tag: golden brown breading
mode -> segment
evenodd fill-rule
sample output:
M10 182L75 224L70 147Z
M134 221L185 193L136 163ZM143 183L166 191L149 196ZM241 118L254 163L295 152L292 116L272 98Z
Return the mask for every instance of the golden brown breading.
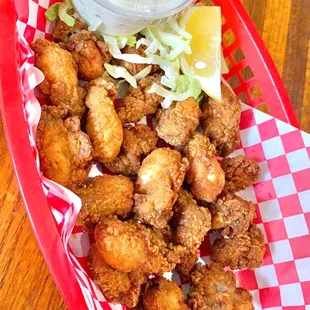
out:
M117 65L124 67L131 75L135 75L139 73L142 70L149 66L148 64L139 64L131 63L121 60L116 60L113 62ZM137 49L136 47L132 47L126 46L122 51L122 53L127 54L136 54L143 57L146 57L145 52L145 48L142 46ZM159 70L159 66L157 65L152 65L152 68L151 73L153 73Z
M190 97L184 101L175 102L167 109L162 110L156 127L157 135L161 138L167 143L174 146L180 146L185 145L189 141L199 124L199 120L201 116L201 111L197 102L194 98Z
M208 266L202 266L191 275L191 279L192 283L188 297L188 304L192 310L215 310L219 309L228 310L233 310L233 305L232 296L234 295L236 282L234 274L230 271L224 271L220 265L216 264L212 264Z
M222 90L222 98L221 102L208 98L207 102L203 103L201 107L202 111L202 126L204 130L204 134L211 139L211 142L215 144L219 155L226 158L240 143L239 132L239 128L241 113L241 106L238 98L228 87L222 84L221 88Z
M253 224L250 226L249 230L244 233L236 235L232 239L224 238L216 240L212 247L212 252L211 257L213 261L218 263L223 266L227 266L233 269L253 269L257 268L261 266L263 262L263 258L265 251L264 240L263 235L259 228Z
M97 39L96 44L100 51L103 58L103 62L105 63L109 63L112 59L112 56L109 50L109 46L103 41L102 40L98 40Z
M251 294L247 289L241 288L236 288L234 296L234 306L233 310L254 310L253 302L253 298Z
M80 120L77 116L64 118L68 110L62 110L52 106L43 106L41 117L37 130L37 145L40 157L40 167L43 174L48 178L62 185L67 187L77 183L83 182L87 177L91 167L92 153L92 148L90 140L87 134L83 133L80 129Z
M89 81L93 80L99 77L103 74L104 70L103 66L104 60L99 49L96 44L97 39L95 35L85 29L79 32L70 36L69 41L67 45L68 50L72 53L73 58L77 64L79 77L84 80Z
M141 223L133 221L122 222L115 217L107 217L101 219L95 230L95 234L96 246L105 261L112 267L120 271L127 272L138 271L148 273L161 273L171 271L180 260L180 258L185 252L185 248L181 246L176 246L166 243L162 235L146 227Z
M63 82L57 82L51 85L50 90L50 99L53 104L59 108L64 108L68 110L68 115L77 116L81 118L85 111L84 97L85 97L84 91L82 88L71 85Z
M64 48L68 48L67 42L68 43L69 42L69 38L73 35L78 33L87 28L87 25L77 19L73 27L68 26L67 24L60 20L56 23L55 27L53 30L53 41L63 43ZM84 32L85 34L83 40L87 40L91 39L95 43L99 50L103 59L103 63L107 63L111 61L112 57L111 53L109 52L109 48L107 44L103 41L97 38L96 33L92 32L90 36L88 32ZM82 38L78 38L79 41Z
M86 130L89 135L93 145L95 157L103 163L110 163L118 156L123 140L123 129L119 118L114 108L113 100L116 98L116 89L114 84L102 78L98 78L98 79L91 81L87 86L88 91L86 99L86 104L89 109L87 116Z
M189 279L190 274L194 271L197 265L197 253L195 252L189 252L183 256L180 263L176 265L176 271L182 276L182 280L185 279L183 280Z
M236 288L236 281L235 276L232 271L224 271L220 265L214 263L208 266L203 266L191 274L192 285L190 289L190 293L188 295L188 304L192 310L216 310L220 309L225 310L253 310L253 300L251 294L246 289L240 288Z
M236 195L231 193L229 193L220 196L215 204L212 204L209 208L211 212L212 216L212 229L221 229L221 235L226 236L232 237L237 234L247 231L251 223L256 216L255 213L255 208L253 202L247 201Z
M183 293L181 289L176 282L168 280L162 277L157 278L147 290L143 296L143 310L185 310L189 309L186 304L185 299Z
M77 19L76 19L73 27L68 26L66 23L60 20L56 22L55 26L52 33L53 37L53 41L58 42L62 42L67 43L71 35L80 31L87 28L87 25Z
M120 152L116 159L110 163L105 165L109 170L115 174L121 174L127 176L136 175L141 166L140 159L140 158L133 154L129 153L127 154L123 152Z
M132 181L128 178L124 176L101 175L94 178L89 184L78 187L72 190L82 199L82 207L77 220L77 224L82 226L85 228L91 228L95 226L103 216L113 215L117 215L125 218L130 215L133 207L133 198L134 186Z
M84 95L82 89L78 87L78 81L76 69L76 64L71 54L58 46L57 44L44 39L37 39L31 46L35 54L35 66L41 70L44 73L45 77L44 81L39 86L40 90L46 95L50 97L51 103L61 108L66 108L71 116L72 115L82 116L85 110L85 106L83 100Z
M146 281L146 277L143 273L134 271L129 273L122 272L114 269L107 264L104 260L95 246L93 245L90 249L88 256L88 265L90 270L91 276L94 280L99 286L103 294L113 302L120 303L125 305L130 308L134 307L138 304L140 296L141 290L141 285Z
M117 112L121 120L122 124L133 122L134 123L140 120L143 116L152 114L156 112L158 107L164 99L155 93L147 93L152 86L153 82L160 83L161 75L157 74L155 75L146 77L141 79L138 83L138 88L135 88L129 85L128 92L125 96L122 101L117 108Z
M155 131L153 131L146 125L139 124L133 127L124 128L124 138L122 146L122 149L127 153L135 154L136 156L147 155L153 151L156 147L157 141L158 139Z
M191 187L191 192L197 200L204 200L208 202L213 202L222 191L225 184L225 177L220 165L216 159L214 147L205 136L197 132L193 136L193 137L183 149L185 155L189 161L189 168L186 175L186 181Z
M146 223L161 229L166 227L173 214L172 207L177 198L177 194L183 182L188 163L186 159L182 157L179 152L168 148L160 148L155 150L144 159L141 167L138 172L138 178L136 184L136 193L134 197L135 204L134 209L138 219Z
M226 182L224 190L226 192L230 191L235 192L243 190L253 184L260 176L261 170L257 162L242 155L239 155L232 158L226 158L221 161L221 166L224 172L225 172L225 176Z
M173 208L174 214L171 225L173 232L173 242L184 246L192 252L196 253L196 251L200 246L204 238L207 233L211 228L211 215L208 209L204 207L199 207L196 202L188 191L183 188L181 188L178 194L178 198Z
M133 127L125 128L123 132L124 136L122 147L122 150L115 160L109 164L105 165L108 169L114 173L118 174L122 174L128 176L137 174L138 171L141 165L140 159L142 155L147 155L156 148L157 141L157 137L156 132L150 130L148 126L144 125L137 125Z

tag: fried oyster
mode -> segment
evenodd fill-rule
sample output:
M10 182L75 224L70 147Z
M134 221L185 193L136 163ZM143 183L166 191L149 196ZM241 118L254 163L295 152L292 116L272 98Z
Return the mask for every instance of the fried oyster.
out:
M134 186L132 181L128 178L124 176L118 175L113 176L104 174L104 175L95 177L90 183L82 185L73 189L73 191L82 199L82 208L78 216L77 225L81 225L86 229L91 229L99 222L102 217L112 215L117 215L123 218L128 217L132 211L133 207L133 198Z
M122 124L131 123L136 123L144 116L152 114L156 112L159 106L162 102L163 98L155 93L148 93L153 83L160 83L161 78L161 74L156 74L145 77L138 81L138 87L136 88L129 86L128 92L117 107L117 112L122 123Z
M116 158L120 151L123 140L123 129L119 118L114 108L113 100L116 98L116 89L114 84L102 78L91 81L87 86L87 91L86 104L89 110L87 115L86 124L86 130L91 139L94 150L94 157L103 163L110 163Z
M145 283L147 278L145 274L137 271L135 271L128 273L116 270L110 266L106 263L97 249L93 244L88 254L88 265L90 270L91 276L94 280L99 286L103 294L113 302L121 303L125 305L130 308L137 306L140 297L141 289L141 285Z
M223 157L226 157L233 152L240 143L239 132L239 127L241 115L241 105L237 96L226 86L222 84L221 88L222 92L222 100L218 101L211 98L207 98L205 103L201 104L202 114L202 122L201 122L205 135L210 138L211 142L215 144L218 154Z
M183 152L189 161L189 167L186 176L186 181L190 186L192 195L198 200L203 200L209 202L213 202L223 189L225 184L225 175L220 165L215 156L215 148L205 136L197 132L195 132L192 138L187 145L183 148Z
M253 269L257 268L261 266L263 262L263 258L265 251L264 240L263 235L259 228L253 224L249 228L246 232L237 235L232 238L223 238L216 240L212 247L212 252L211 257L213 261L218 263L225 267L229 267L232 269Z
M40 121L38 125L36 140L40 158L40 167L43 174L48 178L64 186L69 187L82 182L86 179L90 170L92 162L92 147L89 136L80 130L80 121L77 116L67 117L67 110L58 108L53 106L43 106Z
M192 273L191 278L192 283L188 297L188 304L192 310L216 310L220 309L227 310L254 310L252 296L246 289L240 288L236 288L236 281L235 276L232 271L224 271L220 265L214 263L208 266L203 266Z
M170 107L166 109L161 110L159 118L156 127L157 134L161 138L167 143L173 146L180 146L185 145L189 141L199 124L199 120L201 116L201 111L197 102L194 98L191 97L183 101L173 102Z
M51 104L63 109L67 109L67 113L73 116L77 116L81 118L85 110L84 100L83 102L84 94L83 89L78 86L77 67L71 53L63 49L57 44L44 39L37 39L31 46L35 54L35 66L41 70L44 74L44 80L39 86L39 88L43 94L49 98Z
M209 209L212 215L212 223L211 225L212 229L220 229L223 236L227 236L232 237L237 234L247 231L254 218L256 217L254 203L247 201L236 195L232 193L228 193L226 194L220 195L215 204L210 204Z
M211 228L211 214L207 208L198 206L196 202L190 193L185 189L181 188L178 194L178 198L173 208L174 214L170 225L171 225L173 234L172 235L173 242L184 246L192 252L196 253L196 251L200 246L204 238L207 233Z
M101 219L94 232L96 246L106 263L115 269L124 272L140 271L146 273L162 273L172 271L185 253L186 249L181 246L175 246L165 241L162 234L149 228L138 222L134 221L129 221L123 222L114 217L107 217Z
M187 310L190 308L186 304L185 299L183 293L181 289L176 282L168 280L162 277L157 277L148 287L142 298L143 309L146 310Z
M221 161L221 166L225 174L225 185L224 192L235 192L243 190L253 184L259 177L261 173L261 170L257 162L242 155L240 155L230 158L226 158Z
M136 193L134 197L135 204L134 209L138 219L157 228L162 229L166 227L173 214L172 208L177 198L177 194L183 182L187 166L187 160L183 158L178 151L167 148L160 148L155 150L144 159L141 167L138 172L138 178L136 184Z

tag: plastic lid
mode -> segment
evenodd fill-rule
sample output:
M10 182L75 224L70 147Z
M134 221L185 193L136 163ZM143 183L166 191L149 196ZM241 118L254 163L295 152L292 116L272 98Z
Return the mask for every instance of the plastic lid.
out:
M119 13L133 16L137 16L147 18L162 18L166 16L170 16L175 14L182 10L192 3L194 1L184 0L94 0L99 4L109 10Z

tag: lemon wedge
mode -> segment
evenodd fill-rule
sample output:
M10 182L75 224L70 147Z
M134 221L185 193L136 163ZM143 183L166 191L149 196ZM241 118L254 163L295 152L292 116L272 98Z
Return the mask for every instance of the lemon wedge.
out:
M192 35L191 46L192 54L187 54L183 53L180 57L181 63L181 68L184 74L197 79L200 83L202 88L208 95L216 100L221 100L221 75L222 59L221 42L222 38L221 31L221 11L220 7L212 6L194 6L185 12L185 13L180 19L180 27Z

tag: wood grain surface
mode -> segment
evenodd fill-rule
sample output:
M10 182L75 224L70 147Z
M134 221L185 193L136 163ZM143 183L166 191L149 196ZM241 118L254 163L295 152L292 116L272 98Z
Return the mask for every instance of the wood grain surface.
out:
M0 124L0 159L1 163L0 176L0 309L7 310L11 309L18 310L33 310L38 309L43 310L66 309L49 273L40 252L30 226L13 172L7 147L3 134L2 124ZM289 93L302 129L310 133L310 30L310 0L241 0L254 21L266 44L275 62Z

